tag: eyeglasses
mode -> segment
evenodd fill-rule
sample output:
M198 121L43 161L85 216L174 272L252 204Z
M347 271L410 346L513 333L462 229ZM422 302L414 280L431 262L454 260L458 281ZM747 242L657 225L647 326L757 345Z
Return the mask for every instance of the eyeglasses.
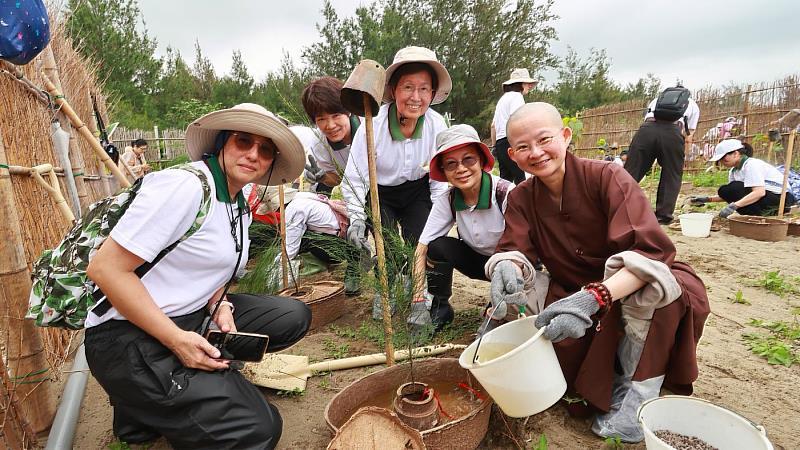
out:
M258 151L260 156L269 160L274 159L279 152L272 141L268 139L262 141L258 139L250 133L242 132L233 132L231 136L238 151L246 152L252 149L254 145L258 144Z
M472 167L478 163L478 158L471 156L467 156L460 161L452 159L445 161L443 165L443 170L447 172L452 172L457 170L458 166L462 165L466 168Z
M414 92L418 92L420 97L426 97L432 95L432 88L428 86L417 87L413 85L408 84L397 87L404 94L409 96L413 94Z

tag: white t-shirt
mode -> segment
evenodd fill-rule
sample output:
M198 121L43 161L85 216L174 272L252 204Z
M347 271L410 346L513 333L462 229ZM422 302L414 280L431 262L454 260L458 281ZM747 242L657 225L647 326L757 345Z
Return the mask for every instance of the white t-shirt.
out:
M421 137L417 139L409 138L397 141L393 140L389 128L388 116L391 104L383 104L373 120L373 124L376 159L377 184L384 186L396 186L406 182L419 180L428 174L428 166L436 150L435 138L438 133L446 129L446 125L442 116L431 108L426 111ZM369 178L365 126L361 126L354 136L349 159L341 186L343 198L347 204L348 214L351 220L359 219L365 220L366 195L369 189ZM447 183L430 180L430 189L432 201L447 190Z
M690 131L696 129L700 115L700 109L696 102L690 97L688 107L683 116L688 119L687 126ZM657 102L657 98L652 100L648 106L645 118L646 119L654 117L653 111L655 108ZM683 124L684 119L683 117L675 122Z
M339 231L339 225L337 217L329 205L319 200L317 194L306 192L297 192L291 202L286 206L284 211L286 227L286 246L289 259L293 259L298 254L301 241L306 229L322 232L323 229Z
M193 162L193 166L205 171L211 190L212 199L209 212L202 226L190 237L178 245L142 277L142 282L159 308L168 316L174 317L192 313L205 306L213 294L231 278L237 259L237 255L225 203L216 200L214 182L210 171L203 162ZM197 216L202 198L202 185L197 176L187 171L172 169L149 174L144 178L142 187L126 212L112 231L110 237L124 248L147 261L151 261L165 248L180 238L189 228ZM125 320L113 307L102 318L90 313L86 321L86 327L92 327L112 319ZM250 215L244 215L242 219L244 232L242 253L240 265L245 264L248 258L249 239L247 231L252 219ZM234 213L238 215L238 207L233 203Z
M493 121L496 139L498 140L507 136L506 131L507 122L510 117L519 107L524 106L525 101L521 92L511 91L503 94L496 106Z
M327 172L335 172L340 174L344 172L349 158L351 145L345 145L342 149L335 150L331 147L323 133L315 128L318 137L311 147L311 154L313 154L320 168Z
M744 163L741 170L730 169L729 174L729 182L734 181L742 181L745 187L755 187L764 186L765 190L777 194L781 194L783 181L783 175L778 169L762 160L750 157Z
M289 127L290 131L297 137L304 149L308 163L308 155L311 154L311 150L313 146L319 139L316 128L312 128L301 125L294 125Z
M486 209L477 209L473 206L469 209L455 212L455 221L453 217L453 211L450 204L450 193L438 197L434 202L423 231L418 241L425 245L442 236L447 235L455 222L457 224L459 236L467 245L480 254L488 256L494 254L497 243L505 230L504 212L506 210L508 195L515 184L510 184L502 205L496 204L498 182L499 177L492 175L492 190L490 194L490 207Z

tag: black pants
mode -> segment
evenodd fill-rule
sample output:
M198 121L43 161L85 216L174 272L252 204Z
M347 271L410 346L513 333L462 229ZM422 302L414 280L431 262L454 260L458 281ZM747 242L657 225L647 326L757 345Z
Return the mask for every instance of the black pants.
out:
M324 194L330 197L333 187L327 185L321 182L317 182L319 183L316 183L314 191L319 194Z
M737 209L737 213L744 215L764 216L777 214L780 200L780 195L766 190L765 196L754 203ZM739 181L733 181L718 188L718 196L728 203L736 202L752 192L752 188L744 186L743 182ZM790 208L795 202L793 195L787 191L785 200L784 213L788 212Z
M488 280L485 275L484 267L490 256L479 254L462 240L446 236L442 236L429 243L427 257L433 267L428 269L426 273L428 284L428 292L435 296L440 296L448 299L452 294L452 280L454 268L471 279Z
M332 235L307 230L303 236L298 253L309 252L322 261L331 264L338 264L346 261L345 278L360 279L359 261L360 255L358 250L346 240Z
M506 137L497 140L495 144L494 155L498 162L499 166L499 171L500 177L516 184L518 184L525 180L525 174L511 158L508 154L508 149L511 147Z
M114 434L125 442L141 442L164 436L175 449L270 449L276 446L282 431L282 420L277 409L266 401L260 391L235 370L209 371L186 368L170 350L130 322L113 320L86 330L85 339L86 355L92 374L108 394L114 409ZM238 331L266 334L270 336L268 351L274 352L288 347L301 339L307 331L311 320L311 311L303 302L283 297L265 297L246 294L232 294L227 297L235 306L234 317ZM180 329L198 331L206 314L204 308L193 313L172 319Z
M624 167L638 183L650 170L655 160L662 167L658 188L655 214L659 222L664 223L671 222L680 188L684 161L684 139L679 129L674 123L657 121L643 123L632 139L629 149L628 158Z

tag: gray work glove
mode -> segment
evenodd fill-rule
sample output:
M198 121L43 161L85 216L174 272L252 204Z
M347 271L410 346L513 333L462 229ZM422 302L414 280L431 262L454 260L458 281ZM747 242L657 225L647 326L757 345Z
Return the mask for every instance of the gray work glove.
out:
M363 219L353 219L350 223L347 232L347 241L351 244L358 250L363 253L371 253L371 248L366 236L366 225Z
M420 330L432 324L430 313L426 306L426 302L424 296L418 301L411 302L410 313L407 319L407 323L412 326L413 331Z
M312 155L308 155L309 163L305 165L305 169L304 174L305 178L311 183L318 183L322 180L325 175L325 170L320 168L317 163L316 158Z
M704 203L710 202L710 197L704 196L694 196L690 197L690 204L696 206L702 206L706 204Z
M591 315L595 314L599 309L599 305L593 293L581 290L548 306L540 313L535 321L535 326L540 329L546 326L544 336L553 342L558 342L568 337L577 339L584 336L586 329L592 325Z
M495 319L501 319L507 315L507 304L524 305L527 303L527 296L524 291L524 281L521 275L521 270L517 267L515 263L509 260L504 260L497 263L492 273L490 290L492 307L495 309L491 316Z
M727 218L731 215L736 212L737 208L737 207L734 203L730 203L721 210L720 211L718 215L722 218Z

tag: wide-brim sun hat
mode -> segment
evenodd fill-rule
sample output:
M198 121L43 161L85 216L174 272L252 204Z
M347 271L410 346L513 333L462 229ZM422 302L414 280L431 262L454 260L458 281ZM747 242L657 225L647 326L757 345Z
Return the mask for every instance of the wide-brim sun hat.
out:
M448 182L443 170L440 168L437 160L440 156L452 151L474 144L478 147L485 157L485 162L482 168L483 172L491 172L494 166L494 159L490 151L486 145L480 141L477 131L471 126L466 124L457 124L437 134L436 139L436 144L437 150L430 162L429 167L429 177L435 181Z
M720 142L715 148L714 153L709 160L710 162L714 162L718 161L722 158L729 153L734 151L743 149L744 147L743 143L737 139L727 139Z
M415 62L424 63L430 66L437 75L438 85L430 105L440 104L446 100L452 88L452 80L446 68L438 60L434 51L423 47L411 46L398 50L394 57L393 63L386 69L386 83L384 88L383 103L391 103L394 99L392 90L389 83L394 72L402 65Z
M268 212L278 211L280 207L279 194L279 190L277 186L273 186L265 187L261 186L258 191L259 197L263 196L263 200L256 213L262 214ZM284 204L291 202L294 198L298 191L299 190L289 187L284 187Z
M528 69L524 68L516 68L511 71L510 78L501 84L506 85L517 83L529 83L538 84L538 80L531 78Z
M289 182L297 178L303 171L305 164L305 153L302 145L296 136L278 119L276 115L259 105L251 103L242 103L227 109L220 110L209 113L192 122L187 128L185 136L186 149L191 161L198 161L202 159L204 154L213 152L215 140L219 132L224 130L245 132L271 139L278 149L278 153L273 161L272 166L262 178L254 181L258 184L273 186Z

